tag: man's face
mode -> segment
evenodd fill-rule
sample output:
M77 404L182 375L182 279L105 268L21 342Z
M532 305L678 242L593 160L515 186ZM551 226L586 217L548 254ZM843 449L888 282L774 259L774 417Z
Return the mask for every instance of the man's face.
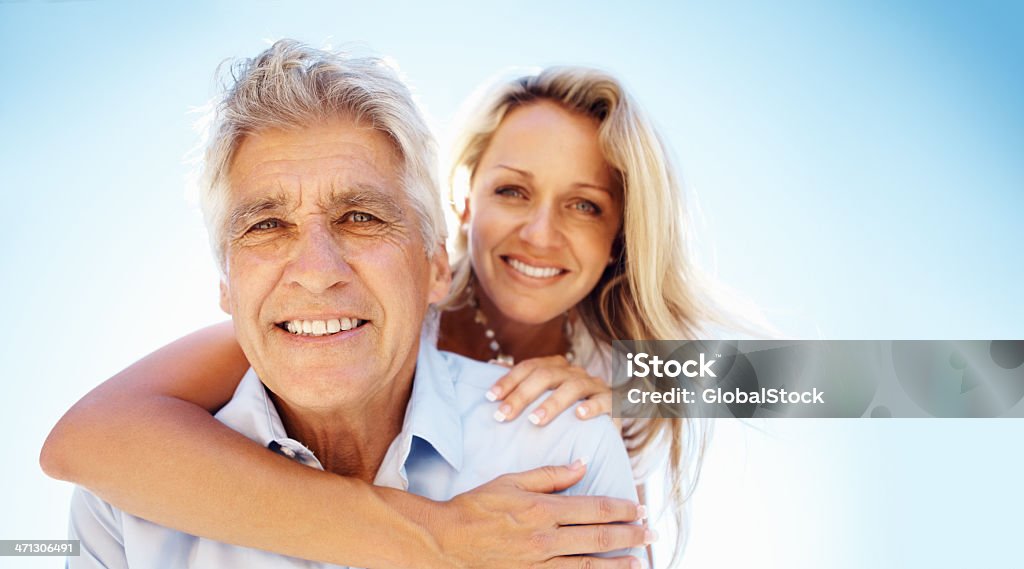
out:
M249 360L268 388L290 405L306 409L332 410L387 391L395 379L414 370L421 325L429 303L439 301L447 291L449 274L443 246L428 260L410 201L402 187L400 158L384 134L342 118L325 124L297 130L266 130L247 136L240 145L230 166L226 255L226 281L221 284L221 307L232 315L238 340Z

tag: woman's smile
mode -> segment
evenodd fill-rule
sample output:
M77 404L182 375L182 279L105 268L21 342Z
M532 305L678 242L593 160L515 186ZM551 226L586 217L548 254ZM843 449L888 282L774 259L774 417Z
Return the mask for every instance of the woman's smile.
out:
M519 256L509 255L501 255L500 259L516 273L523 276L540 281L550 281L569 272L568 270L555 264L539 262L525 259Z

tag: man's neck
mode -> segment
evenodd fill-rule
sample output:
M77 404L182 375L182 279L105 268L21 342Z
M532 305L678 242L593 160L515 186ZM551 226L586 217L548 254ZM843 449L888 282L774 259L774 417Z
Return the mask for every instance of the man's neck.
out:
M302 443L310 449L326 471L345 476L356 477L372 484L385 455L392 442L401 431L412 388L414 369L402 374L404 379L391 382L392 389L374 393L343 408L322 411L296 410L275 395L270 394L289 437Z

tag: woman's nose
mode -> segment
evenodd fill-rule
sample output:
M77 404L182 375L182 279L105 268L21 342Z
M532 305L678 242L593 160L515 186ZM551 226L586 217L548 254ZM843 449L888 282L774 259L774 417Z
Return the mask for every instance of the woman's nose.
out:
M519 235L523 241L538 248L549 248L564 245L564 239L559 226L559 220L556 212L552 206L542 206L532 209L520 230Z

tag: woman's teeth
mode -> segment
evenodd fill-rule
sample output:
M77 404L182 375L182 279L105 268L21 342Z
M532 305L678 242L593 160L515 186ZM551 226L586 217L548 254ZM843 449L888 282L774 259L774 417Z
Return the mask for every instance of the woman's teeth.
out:
M318 320L294 320L285 322L284 326L287 331L296 335L303 335L320 336L333 334L343 331L351 330L361 324L360 320L352 318L340 318L342 319Z
M547 278L555 276L561 273L562 269L552 267L546 268L535 267L512 258L508 258L508 263L517 271L525 275L536 278Z

